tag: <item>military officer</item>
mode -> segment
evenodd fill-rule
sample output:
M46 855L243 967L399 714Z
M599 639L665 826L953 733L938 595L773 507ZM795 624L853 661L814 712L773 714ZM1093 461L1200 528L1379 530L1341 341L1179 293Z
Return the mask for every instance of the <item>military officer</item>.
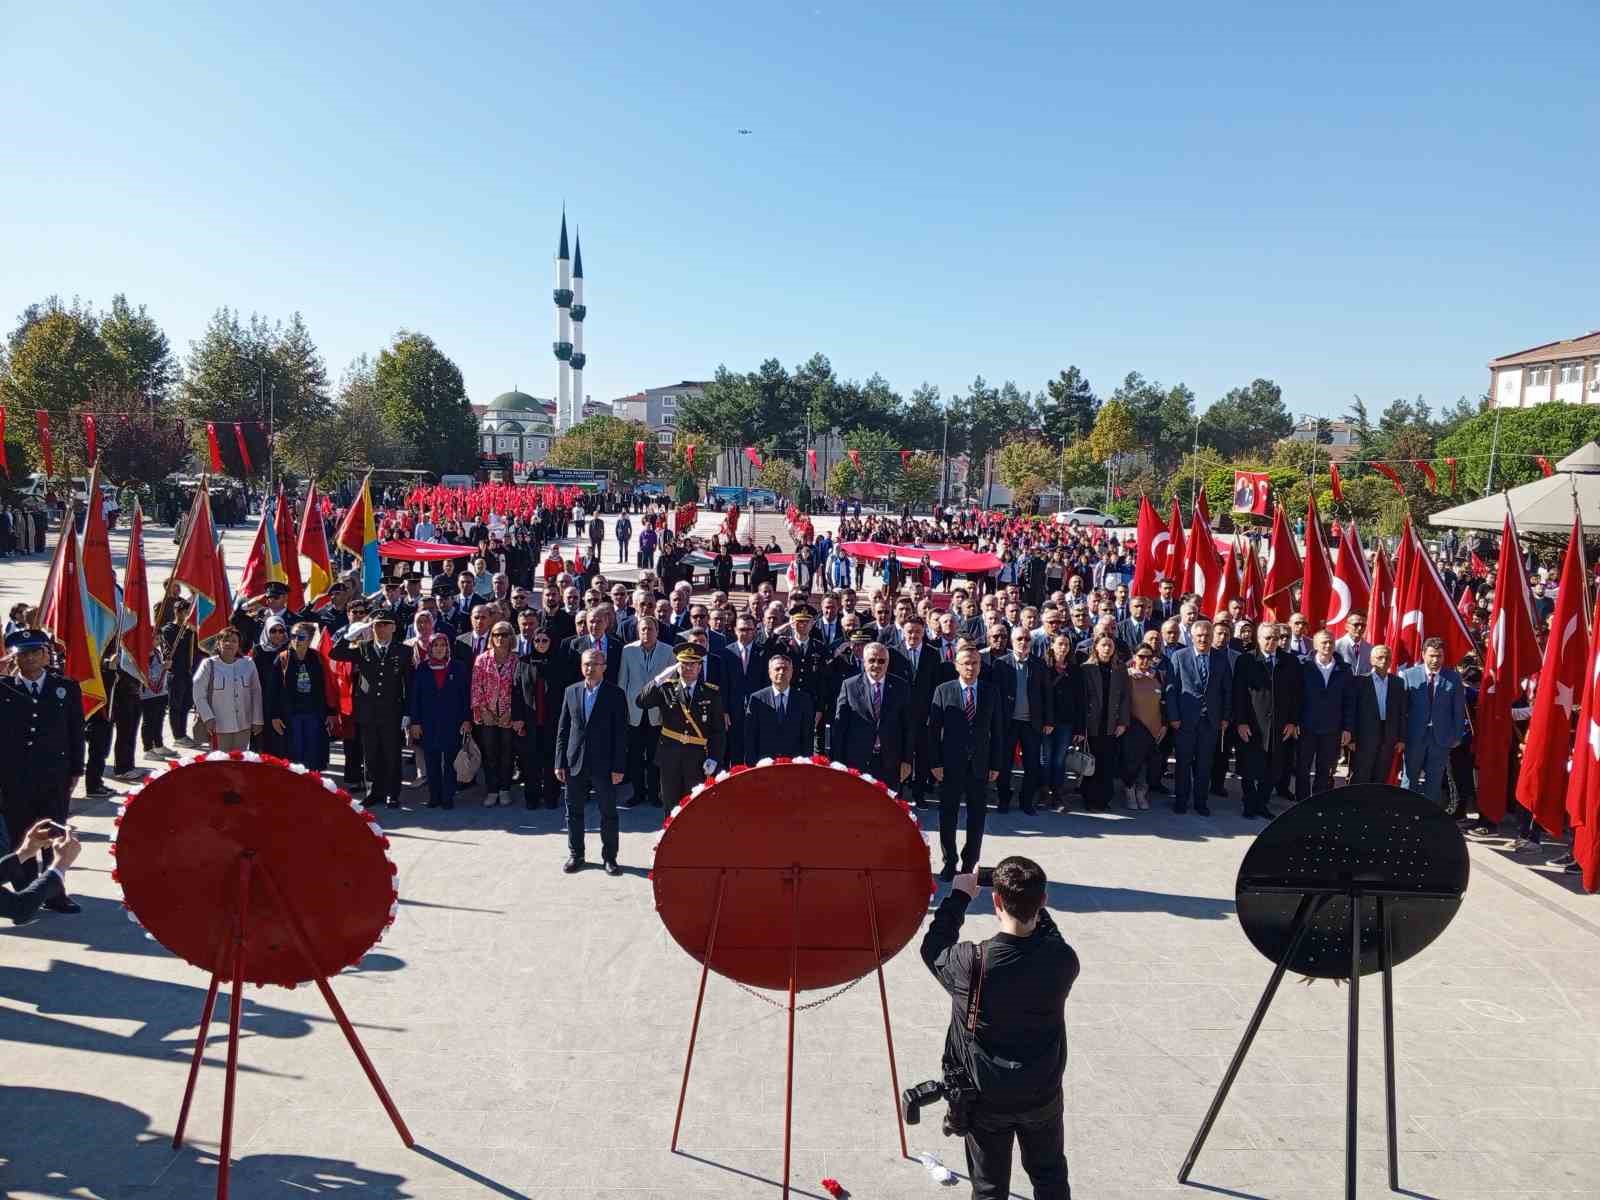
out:
M265 585L263 599L241 597L229 622L239 631L242 654L248 654L259 642L266 621L275 616L284 621L287 628L302 617L288 609L289 588L284 582L272 581Z
M332 660L352 663L353 716L360 730L366 776L369 785L368 808L382 803L391 808L400 808L402 726L409 724L408 709L413 652L396 634L395 613L386 607L375 611L370 626L363 621L349 626L329 654Z
M672 808L695 786L716 773L723 760L727 725L720 688L699 678L707 651L689 641L674 648L675 664L643 687L634 701L641 710L658 710L661 719L660 738L656 755L661 777L658 803Z
M830 713L827 700L831 690L829 686L830 649L814 631L816 611L809 603L802 600L792 603L789 609L790 625L788 631L768 641L768 653L785 653L793 665L793 687L808 694L812 700L815 713L815 736L820 736L824 722Z
M14 655L18 674L0 678L0 806L8 832L7 844L46 818L64 824L67 819L70 795L84 771L85 745L83 710L79 685L49 669L52 641L43 631L26 629L14 631L5 641L6 649ZM50 851L46 850L23 867L27 880L18 878L19 887L50 865ZM82 909L63 893L45 901L45 907L57 912L78 913Z

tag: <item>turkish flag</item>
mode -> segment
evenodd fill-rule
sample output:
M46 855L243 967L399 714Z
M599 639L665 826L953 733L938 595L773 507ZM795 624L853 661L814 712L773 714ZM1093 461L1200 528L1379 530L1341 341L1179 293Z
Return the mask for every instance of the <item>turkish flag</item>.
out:
M1420 662L1422 644L1427 638L1438 636L1445 641L1445 664L1453 666L1475 649L1465 624L1454 607L1437 569L1408 519L1404 531L1411 545L1402 548L1404 586L1402 590L1397 576L1397 594L1403 598L1393 607L1399 614L1399 636L1392 642L1400 662Z
M1404 615L1404 603L1411 580L1412 560L1412 549L1409 517L1403 521L1403 527L1396 553L1392 602L1384 619L1384 638L1394 651L1394 667L1398 668L1417 660L1417 653L1407 653L1403 638L1402 619ZM1375 629L1372 636L1376 642L1379 635Z
M1486 578L1490 572L1488 567L1475 550L1470 553L1469 566L1469 572L1474 576L1480 578Z
M1214 583L1212 598L1209 611L1213 616L1219 617L1228 615L1230 602L1239 598L1238 539L1235 537L1222 561L1218 575Z
M1179 583L1180 589L1190 590L1200 597L1203 608L1205 600L1211 596L1220 581L1221 564L1203 505L1197 502L1192 518L1187 541L1183 575Z
M1162 525L1159 517L1147 496L1141 496L1137 526L1135 568L1128 595L1154 599L1159 595L1158 580L1161 576L1160 565L1163 564L1170 535Z
M745 456L752 466L759 470L763 468L763 463L759 454L755 448L751 446L744 447Z
M1336 463L1330 462L1330 480L1333 499L1340 504L1344 502L1341 477Z
M1438 493L1438 480L1435 472L1430 463L1421 460L1417 460L1410 464L1422 474L1430 492Z
M818 474L817 455L815 449L808 449L806 452L809 471L814 479Z
M1367 613L1367 637L1374 642L1387 639L1387 617L1393 606L1393 579L1387 554L1380 539L1375 549Z
M1531 593L1523 560L1519 553L1514 520L1509 511L1504 520L1501 562L1496 581L1474 727L1474 755L1477 767L1479 811L1486 820L1497 824L1505 815L1510 786L1509 767L1513 732L1511 710L1526 680L1540 673L1540 650L1535 628Z
M859 450L851 449L847 451L847 455L858 474L864 474L861 463L861 459Z
M1313 634L1322 629L1335 608L1334 574L1324 541L1320 520L1313 498L1308 498L1305 535L1305 549L1299 610L1306 616L1308 633Z
M1574 830L1574 856L1581 866L1584 887L1590 894L1600 889L1600 710L1600 637L1592 638L1577 722L1577 734L1567 792L1567 813Z
M1576 517L1565 554L1554 616L1538 681L1516 789L1517 801L1535 815L1540 825L1557 838L1562 834L1575 712L1581 696L1590 648L1589 609L1581 523Z
M97 457L97 430L95 417L91 414L84 414L84 420L86 443L86 457L88 465L92 466L95 462Z
M1405 489L1398 475L1390 465L1380 462L1375 462L1370 464L1379 473L1383 475L1391 481L1397 491L1401 496L1405 496Z
M36 412L36 428L47 479L54 475L53 446L53 441L49 423L49 414L42 409Z
M1197 492L1195 500L1195 507L1204 519L1209 528L1211 517L1207 498L1203 488Z
M684 448L685 468L692 473L696 445L692 443L686 443Z
M636 473L643 474L645 469L645 442L642 440L634 440L634 461Z
M1257 554L1247 541L1243 552L1244 568L1240 589L1240 594L1244 615L1254 622L1262 620L1264 583Z
M1535 462L1539 467L1544 477L1549 477L1553 475L1554 469L1546 456L1535 456Z
M1369 608L1371 584L1354 519L1345 523L1340 543L1333 577L1334 603L1328 615L1326 628L1337 639L1347 633L1347 622L1350 615L1356 613L1365 614Z
M1272 614L1286 618L1293 603L1286 595L1292 586L1302 580L1302 564L1282 506L1275 511L1269 546L1269 553L1262 599L1266 607ZM1286 598L1278 605L1270 603L1282 593Z
M243 475L253 474L253 465L249 454L245 437L240 423L234 423L233 428L236 446L240 456Z
M223 466L215 423L208 422L206 426L211 472L219 475L223 473Z
M1267 472L1251 472L1235 470L1232 511L1239 513L1251 513L1257 515L1267 515L1270 492L1270 480Z
M1470 622L1476 609L1476 593L1470 585L1463 588L1456 602L1456 607L1464 621Z
M1185 540L1180 505L1175 495L1167 529L1168 539L1165 546L1165 559L1158 557L1155 565L1159 578L1179 582L1185 559Z

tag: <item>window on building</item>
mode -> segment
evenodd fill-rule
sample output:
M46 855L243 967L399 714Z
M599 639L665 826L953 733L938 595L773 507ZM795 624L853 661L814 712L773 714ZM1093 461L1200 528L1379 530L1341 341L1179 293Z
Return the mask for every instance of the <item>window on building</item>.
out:
M1581 383L1582 375L1582 363L1570 363L1560 365L1559 383Z
M1548 386L1550 379L1550 369L1546 367L1533 367L1528 370L1527 382L1529 386L1538 387Z
M667 395L662 397L662 406L664 410L675 410L677 406L677 397L674 395Z
M658 430L657 437L659 445L670 447L674 442L674 433L668 429Z
M661 423L665 426L672 427L676 426L676 414L668 412L662 415Z

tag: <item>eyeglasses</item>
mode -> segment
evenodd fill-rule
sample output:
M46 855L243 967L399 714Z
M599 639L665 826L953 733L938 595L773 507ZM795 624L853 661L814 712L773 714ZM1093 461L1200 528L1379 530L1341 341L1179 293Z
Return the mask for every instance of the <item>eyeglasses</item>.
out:
M508 632L501 632L499 633L495 633L491 636L497 639L508 639L513 637L514 635Z
M307 642L311 640L310 635L303 633L297 633L292 636L292 640L298 642Z

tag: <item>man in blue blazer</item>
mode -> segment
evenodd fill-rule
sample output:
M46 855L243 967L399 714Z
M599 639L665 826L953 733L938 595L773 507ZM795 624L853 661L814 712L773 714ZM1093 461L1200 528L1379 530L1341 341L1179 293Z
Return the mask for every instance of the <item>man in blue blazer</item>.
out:
M1355 711L1355 677L1348 666L1335 654L1334 638L1324 629L1312 637L1313 654L1302 663L1303 695L1297 752L1296 799L1300 802L1331 788L1333 772L1341 751L1351 740Z
M724 694L725 711L730 720L727 760L733 763L753 763L758 757L747 753L745 745L745 725L747 700L754 692L761 690L768 677L765 649L756 642L756 621L749 613L741 613L735 623L735 638L720 650L718 657L721 668L720 686Z
M815 709L810 693L792 687L793 665L786 654L777 649L765 662L771 685L749 694L745 702L746 711L743 723L744 749L751 764L765 758L792 757L811 754L815 727Z
M1196 813L1209 816L1208 795L1212 760L1232 712L1232 688L1231 669L1226 649L1197 649L1210 646L1212 639L1212 623L1202 617L1192 622L1189 631L1192 643L1171 654L1166 683L1166 709L1174 738L1176 765L1174 812L1187 812L1192 795Z
M966 837L960 853L961 870L970 874L979 860L986 817L986 785L998 778L1004 754L1004 715L998 688L979 679L980 655L975 646L962 646L954 659L958 678L940 684L934 694L929 718L934 742L932 774L940 786L940 837L944 861L940 879L953 880L957 867L956 820L963 802L966 806Z
M1440 803L1443 779L1452 749L1464 739L1467 714L1465 688L1456 670L1443 666L1445 646L1442 638L1432 637L1423 642L1423 663L1412 667L1401 675L1406 689L1407 711L1404 758L1403 786L1422 794L1435 803Z
M555 750L555 776L565 786L569 857L562 870L570 875L584 867L584 809L592 794L600 810L602 862L608 876L622 873L617 861L619 838L616 789L624 780L627 767L628 710L626 697L618 685L605 681L607 665L604 649L596 645L582 651L580 663L582 678L565 690L557 730Z

